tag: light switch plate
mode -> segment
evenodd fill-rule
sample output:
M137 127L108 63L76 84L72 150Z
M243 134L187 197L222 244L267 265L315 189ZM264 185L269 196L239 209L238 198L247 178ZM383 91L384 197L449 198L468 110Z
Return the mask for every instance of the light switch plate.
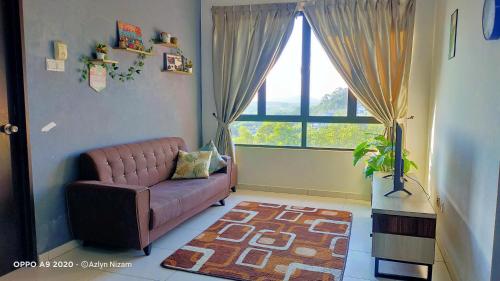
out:
M57 71L64 72L65 70L65 61L63 60L56 60L56 63Z
M65 65L64 60L58 60L46 58L46 69L47 71L51 71L64 72L65 70Z

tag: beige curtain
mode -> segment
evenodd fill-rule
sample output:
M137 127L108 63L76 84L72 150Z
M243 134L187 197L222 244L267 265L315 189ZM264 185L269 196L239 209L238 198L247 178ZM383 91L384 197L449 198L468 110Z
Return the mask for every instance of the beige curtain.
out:
M356 97L376 119L383 123L388 128L392 128L394 120L406 117L408 105L408 85L412 53L415 12L415 0L319 0L303 4L304 13L313 30L332 61Z
M267 74L274 64L284 48L293 28L293 22L296 11L297 4L279 4L220 7L213 7L213 68L214 96L216 108L215 118L219 121L215 140L220 152L234 157L234 149L231 139L230 124L237 119L249 104L264 81Z

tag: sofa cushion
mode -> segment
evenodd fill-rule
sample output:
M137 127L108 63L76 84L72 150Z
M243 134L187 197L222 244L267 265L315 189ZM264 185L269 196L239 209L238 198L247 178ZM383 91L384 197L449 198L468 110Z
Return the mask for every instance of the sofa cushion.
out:
M155 228L182 214L194 209L202 202L204 202L218 194L228 191L229 187L229 175L220 173L212 175L206 179L169 180L162 182L150 187L151 223L152 228Z
M186 179L205 178L209 178L209 168L212 151L204 151L190 152L190 153L180 150L178 155L178 159L176 169L172 179Z
M167 179L173 175L179 150L187 151L187 147L183 139L175 137L171 137L135 143L114 146L93 150L81 155L80 161L82 175L81 178L85 180L95 180L108 183L151 186Z
M209 174L212 174L217 171L227 166L227 164L218 151L217 147L215 145L212 140L211 141L201 148L198 150L203 151L211 151L212 153L210 161Z

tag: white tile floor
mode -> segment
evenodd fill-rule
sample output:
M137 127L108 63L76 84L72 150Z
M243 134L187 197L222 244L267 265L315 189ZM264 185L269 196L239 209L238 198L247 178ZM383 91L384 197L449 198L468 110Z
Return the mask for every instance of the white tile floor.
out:
M251 201L292 204L330 209L345 210L353 212L353 225L344 281L388 280L373 278L374 262L370 255L371 243L369 236L371 227L370 206L368 202L342 199L286 194L239 190L227 199L225 207L212 207L182 224L172 231L153 243L152 255L145 257L142 251L128 250L114 250L88 247L84 248L77 248L54 259L58 261L72 261L77 264L83 261L106 261L129 262L133 265L129 268L101 268L85 269L78 267L67 269L53 269L29 268L17 270L1 278L0 280L61 281L71 280L128 281L147 280L182 281L206 281L223 279L204 276L162 268L160 264L168 255L195 237L240 201ZM436 254L436 262L434 266L434 281L451 281L446 267L438 248ZM424 269L420 268L389 264L381 264L381 270L396 270L401 274L423 274Z

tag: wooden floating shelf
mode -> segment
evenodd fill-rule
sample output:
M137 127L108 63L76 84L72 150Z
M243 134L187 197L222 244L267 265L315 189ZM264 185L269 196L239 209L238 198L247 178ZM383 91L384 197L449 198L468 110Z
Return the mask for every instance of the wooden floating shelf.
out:
M174 48L178 49L180 47L176 44L170 43L160 42L162 41L158 41L154 42L155 45L159 45L169 48Z
M194 73L190 72L183 71L171 70L164 70L161 72L165 72L177 74L187 75L191 75Z
M115 47L112 49L126 51L135 53L142 54L149 56L153 56L154 54L151 52L142 51L130 48L123 48Z
M117 64L120 62L112 60L107 60L91 59L93 60L89 60L93 63L97 63L112 64Z

